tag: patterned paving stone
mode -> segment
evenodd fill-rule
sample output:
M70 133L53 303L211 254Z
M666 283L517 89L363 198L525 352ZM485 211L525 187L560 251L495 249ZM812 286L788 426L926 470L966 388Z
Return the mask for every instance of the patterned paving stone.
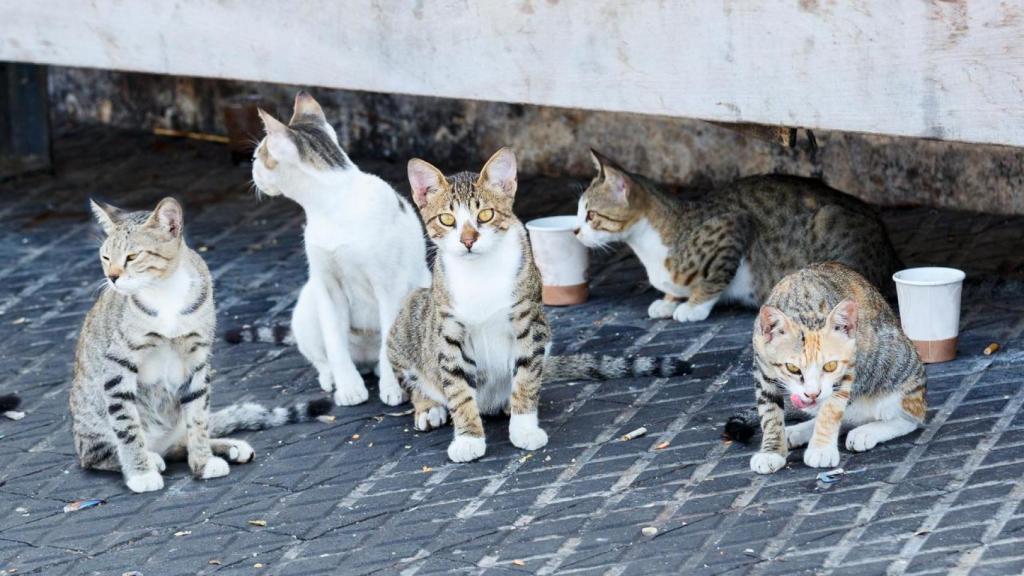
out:
M56 172L0 183L0 391L19 391L28 414L20 423L0 419L0 574L168 574L602 574L1011 574L1024 570L1024 351L1024 254L1017 248L1024 219L917 209L888 210L884 215L895 243L907 264L949 264L968 270L960 358L929 368L929 426L865 454L843 453L842 466L853 472L835 485L820 484L794 453L787 467L772 477L756 477L746 467L755 447L723 442L720 425L729 414L752 403L749 333L753 312L735 308L718 309L709 320L688 326L644 317L652 293L635 258L622 249L594 255L592 300L582 306L549 310L557 351L687 355L694 373L680 378L551 383L542 393L542 420L552 439L546 448L529 455L510 446L502 418L488 420L489 450L484 460L463 466L446 462L447 432L416 433L408 417L373 400L362 406L336 410L337 420L244 434L257 450L257 460L222 479L196 482L181 463L170 465L165 491L140 496L128 493L116 475L81 471L74 460L66 402L75 337L99 284L95 231L85 212L87 196L142 208L169 194L184 199L189 242L202 250L215 276L220 328L255 322L286 322L306 273L300 235L303 214L288 201L259 199L249 193L247 168L231 166L220 147L101 129L84 129L56 139ZM214 356L214 407L247 399L272 404L321 395L313 371L292 347L218 344ZM525 178L516 209L523 217L573 211L577 186L566 180ZM402 164L367 161L364 165L404 189ZM86 497L105 498L107 505L71 514L60 512L66 501ZM648 435L626 443L616 438L642 425ZM992 340L1004 349L991 357L980 352ZM644 525L659 528L654 538L641 534Z

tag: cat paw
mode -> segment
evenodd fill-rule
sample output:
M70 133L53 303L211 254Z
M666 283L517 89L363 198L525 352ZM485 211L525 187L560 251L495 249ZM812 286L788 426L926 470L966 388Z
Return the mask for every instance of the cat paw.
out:
M813 427L807 428L802 428L800 424L793 426L787 426L785 430L785 436L787 447L791 450L805 445L809 442L810 438L813 434Z
M228 464L224 459L215 456L211 456L204 467L201 477L204 479L209 479L222 477L228 475L230 468Z
M456 435L449 446L447 451L449 459L455 462L467 462L475 460L483 456L486 449L485 439L482 437L474 437L466 435Z
M693 305L688 302L680 304L676 307L672 315L673 319L679 322L695 322L707 319L714 305L715 301L709 301L704 303Z
M548 443L548 435L543 429L536 427L529 429L515 429L510 426L509 433L510 441L515 447L528 451L540 449Z
M148 454L149 461L151 466L150 467L155 469L162 473L166 470L166 464L164 460L161 455L155 452L149 451Z
M419 431L427 431L438 428L447 423L448 417L448 412L444 406L436 405L426 411L416 412L414 420L414 428Z
M325 392L330 393L334 391L334 380L332 375L329 370L323 370L318 373L318 381L321 388Z
M235 440L228 449L226 455L228 460L233 463L240 464L251 463L255 458L255 451L248 443L240 440Z
M136 493L142 493L160 490L164 487L164 482L160 473L156 470L150 470L150 471L125 477L127 487L132 491Z
M751 470L759 474L772 474L786 465L786 458L780 454L772 452L758 452L751 457L750 464Z
M872 430L868 427L862 426L852 430L847 434L845 446L848 450L856 452L861 452L869 450L875 447L878 443L878 439Z
M678 302L667 301L662 298L651 303L648 309L648 314L650 318L655 319L671 318L675 309L679 306Z
M408 396L401 387L393 374L389 377L385 377L381 378L379 384L379 396L382 403L389 406L397 406L407 401Z
M803 458L804 463L810 467L817 468L834 467L838 465L840 461L840 454L837 446L833 444L822 446L810 446L805 450Z
M351 406L360 404L367 401L369 397L369 393L360 375L353 369L346 379L335 378L334 400L336 405L341 406Z

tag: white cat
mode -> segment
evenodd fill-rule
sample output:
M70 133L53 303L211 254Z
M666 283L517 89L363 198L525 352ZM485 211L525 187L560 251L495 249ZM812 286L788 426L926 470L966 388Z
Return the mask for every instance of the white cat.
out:
M369 395L357 366L376 366L380 377L380 400L394 406L407 400L387 359L385 340L405 298L413 289L430 286L430 274L426 266L424 238L420 221L413 207L386 182L357 168L338 145L336 133L327 121L319 104L305 92L297 93L293 116L287 126L261 109L266 135L256 149L252 174L259 191L270 196L284 195L303 207L307 221L304 236L310 278L302 289L292 317L292 333L301 353L317 368L321 388L334 394L336 405L354 405L366 401Z

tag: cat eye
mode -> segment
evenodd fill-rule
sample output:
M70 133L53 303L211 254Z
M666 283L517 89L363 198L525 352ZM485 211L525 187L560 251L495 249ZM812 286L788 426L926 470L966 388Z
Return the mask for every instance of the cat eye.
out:
M449 213L444 213L440 215L439 214L438 219L442 225L449 227L453 227L456 222L455 216Z
M785 366L787 370L788 371L792 374L796 375L801 373L801 371L799 367L793 364L787 363Z
M593 220L596 216L596 213L591 210L586 212L586 221L589 222Z
M108 262L110 260L108 256L104 255L102 255L101 258L104 262Z
M479 212L477 218L480 223L485 223L491 221L494 217L494 209L486 209Z
M131 262L137 258L139 254L135 253L134 254L130 254L126 256L126 262Z
M837 369L838 365L836 361L831 361L823 364L823 370L829 373L833 372Z

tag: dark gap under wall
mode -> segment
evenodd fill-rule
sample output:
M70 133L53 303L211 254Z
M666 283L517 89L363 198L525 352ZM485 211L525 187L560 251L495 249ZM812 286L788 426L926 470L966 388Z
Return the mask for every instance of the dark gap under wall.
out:
M819 177L832 186L876 204L936 206L1003 214L1024 214L1024 149L815 130L819 150L814 154L803 136L793 149L754 138L733 129L696 120L497 103L301 87L309 90L320 102L346 150L353 156L374 157L401 162L418 155L449 171L477 165L503 144L515 147L523 173L551 176L589 177L593 170L587 149L591 146L618 160L625 167L659 181L682 186L712 186L751 174L780 173ZM225 134L223 106L232 97L253 93L276 105L276 113L287 120L297 86L55 67L49 73L52 119L55 127L99 123L125 128L150 130L156 127Z

